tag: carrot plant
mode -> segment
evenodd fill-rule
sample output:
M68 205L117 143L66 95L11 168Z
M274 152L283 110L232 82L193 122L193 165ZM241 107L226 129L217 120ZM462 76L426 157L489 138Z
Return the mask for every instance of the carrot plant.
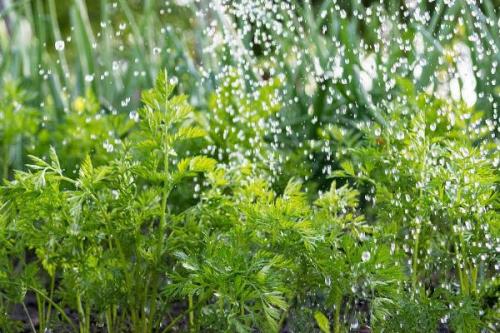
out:
M343 171L336 172L336 176L351 177L365 188L368 208L384 232L392 240L395 252L406 255L410 280L407 289L426 305L429 299L450 307L450 311L440 310L444 324L449 320L452 327L458 331L475 331L488 322L489 315L478 309L490 294L492 274L490 268L496 261L490 250L497 246L498 232L498 174L495 170L496 151L479 113L463 105L450 103L425 94L417 95L410 93L404 106L393 104L387 106L383 124L372 123L360 127L368 140L363 146L350 151L352 161L345 161ZM458 318L466 315L471 317L462 323Z
M164 291L171 297L190 294L198 305L192 318L194 327L216 331L226 329L247 332L257 327L264 331L275 331L281 328L297 308L307 307L310 295L325 295L323 306L333 314L335 332L341 332L350 320L376 321L385 319L397 299L398 285L403 279L402 268L392 264L389 244L374 243L375 232L357 212L358 192L345 186L338 189L334 182L330 191L319 198L315 205L311 204L298 181L290 181L281 196L276 194L265 180L247 171L247 176L234 178L233 170L218 170L207 177L212 187L202 199L197 209L190 211L180 223L183 230L187 230L185 238L179 238L176 251L180 266L175 271L173 283ZM357 307L360 301L370 305L358 317L350 318L353 309Z
M10 272L22 271L19 282L9 282L37 296L40 331L58 325L77 328L79 332L90 332L94 322L103 322L109 332L124 330L143 332L167 330L184 325L191 331L231 329L243 332L258 328L264 331L278 331L288 319L291 306L304 306L309 294L325 294L324 308L333 312L335 332L340 332L347 322L358 319L371 322L384 318L395 301L401 268L387 264L390 257L388 244L377 244L374 237L378 231L366 223L358 211L358 192L345 186L337 188L335 183L313 205L297 180L291 180L281 195L275 192L258 167L249 164L218 166L214 159L180 150L186 140L197 140L206 136L205 131L193 122L193 111L183 95L171 96L173 89L165 74L160 74L154 88L143 94L144 107L140 110L138 127L118 146L110 159L100 164L95 164L88 155L80 166L77 176L68 175L62 166L55 149L51 149L47 160L33 156L27 171L17 171L14 178L2 188L5 241L20 245L6 248L6 256L24 256L15 268L5 263ZM187 180L195 176L201 179L193 193L200 192L198 203L191 207L169 201ZM177 304L187 307L177 317L169 320L164 316ZM363 301L370 306L353 319L349 313ZM79 318L75 322L66 313L69 308Z
M157 313L160 287L166 279L165 273L171 254L168 249L173 214L168 204L171 191L186 178L200 172L210 171L216 165L214 160L201 156L183 157L176 153L176 146L180 141L203 136L203 130L188 124L191 108L183 96L170 97L173 88L163 73L158 79L154 89L143 94L144 105L140 112L140 129L120 146L118 155L107 164L95 166L88 156L81 165L77 177L67 176L62 168L55 150L51 150L48 162L35 156L27 172L17 172L13 181L7 183L3 190L7 224L21 234L27 252L34 253L33 262L26 262L16 269L25 269L39 263L41 281L49 281L45 297L39 299L39 306L48 308L41 330L48 328L52 303L56 300L77 311L79 332L90 332L91 313L96 311L104 316L109 331L121 330L130 327L135 331L150 332L159 326ZM59 290L53 290L57 279Z

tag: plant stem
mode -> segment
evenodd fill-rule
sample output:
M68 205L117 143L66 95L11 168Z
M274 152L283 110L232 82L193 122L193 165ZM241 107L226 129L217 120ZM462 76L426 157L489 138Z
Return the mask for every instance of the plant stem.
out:
M198 303L191 308L192 307L189 307L171 321L161 332L161 333L165 333L172 329L176 323L186 315L186 313L187 313L193 310L197 309L203 305L204 303L209 297L205 297L203 298L198 300Z
M413 291L415 291L417 286L418 278L418 261L419 241L419 236L420 232L417 228L418 231L416 233L412 259L412 287Z
M89 302L87 302L85 307L86 321L85 319L86 328L86 332L90 333L90 321L91 311L91 307Z
M478 271L476 266L470 265L471 275L471 287L470 285L471 293L474 295L478 294L477 293L477 277Z
M282 314L278 324L278 328L280 331L282 327L289 314L291 308L296 305L297 299L297 295L295 295L292 299L289 305L286 310ZM298 291L300 287L299 286L301 284L296 284L299 285L296 287ZM243 309L244 311L244 307L242 307ZM243 312L242 315L244 314Z
M460 232L459 236L460 244L460 248L463 268L462 269L463 282L464 286L464 290L463 291L465 295L469 295L471 290L470 291L469 277L467 273L468 263L467 257L465 241L462 232Z
M22 305L23 309L29 321L30 326L33 332L36 333L36 330L31 318L31 317L27 308L23 300Z
M150 302L149 303L151 304L149 314L149 321L147 324L147 332L152 332L153 330L154 320L156 312L157 301L158 291L159 277L157 272L155 271L152 278L150 279L153 281L151 285L152 294L150 298ZM148 290L146 288L146 295L148 294ZM147 303L147 298L146 296L145 303Z
M163 173L164 179L163 186L161 207L162 211L161 210L160 225L160 239L164 240L163 239L164 235L163 233L166 229L167 205L168 198L170 193L169 172L169 156L170 146L168 140L168 128L169 124L165 124L164 134L162 135L162 139L164 143L163 148Z
M194 317L193 300L193 296L191 295L188 296L189 315L189 322L190 332L195 332L195 324Z
M80 293L78 291L76 295L77 308L79 315L80 321L79 325L79 329L80 333L87 333L86 328L86 318L81 299Z
M49 302L47 311L44 322L45 322L44 329L45 329L48 324L49 324L51 315L52 306L53 305ZM55 287L55 271L54 273L51 277L50 288L50 292L49 296L52 300Z
M165 127L162 137L163 145L163 172L164 178L162 194L159 233L157 248L157 256L156 258L159 262L162 253L162 249L166 236L165 234L167 226L167 204L171 189L169 181L169 154L170 147L167 134L169 125L168 123L164 125ZM145 332L143 333L152 332L154 323L154 318L156 311L156 305L158 293L158 286L160 282L160 278L155 266L155 270L151 277L151 288L147 285L145 291L146 299L144 299L145 306L148 302L148 293L150 288L151 290L151 295L149 298L150 310L148 315L150 319L148 323L144 326Z
M39 317L40 318L39 322L39 326L40 332L44 332L42 330L45 325L44 320L45 315L44 313L45 305L44 300L43 302L41 298L37 293L36 295L36 300Z
M337 297L335 302L334 321L334 333L340 333L340 314L342 302L342 296L340 295L338 296Z
M47 300L55 309L59 311L61 315L68 323L72 327L74 332L78 331L77 330L76 326L74 324L71 319L67 316L63 309L58 305L51 299L40 290L34 287L30 286L26 286L27 288L32 290L43 298ZM3 283L8 283L10 282L3 281ZM10 284L19 285L16 283L12 283Z
M111 310L108 307L105 311L105 316L107 331L109 333L113 333L113 322Z
M467 291L466 283L463 270L462 271L461 264L460 251L458 243L455 243L455 250L457 258L456 268L459 279L460 285L460 291L464 294L468 293L467 292L466 289Z
M3 148L3 152L2 169L2 173L0 181L1 183L3 180L8 178L9 156L9 152L8 145L6 141L4 141Z

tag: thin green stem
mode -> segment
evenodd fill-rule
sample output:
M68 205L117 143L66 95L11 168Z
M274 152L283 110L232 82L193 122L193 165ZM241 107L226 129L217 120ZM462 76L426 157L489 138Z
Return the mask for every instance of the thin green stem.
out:
M467 263L466 251L466 247L464 239L462 232L461 231L459 235L460 245L460 250L462 262L461 266L461 271L463 284L463 288L462 292L466 295L470 295L470 290L469 277L467 273L468 264Z
M6 140L4 140L3 146L3 150L2 169L2 173L1 177L0 182L8 178L9 158L9 152L8 145Z
M189 322L190 332L195 332L195 321L194 317L193 300L193 296L191 295L188 296L189 315Z
M85 328L85 312L84 312L80 294L78 291L76 295L77 308L80 320L79 327L79 329L80 333L86 333Z
M157 248L157 260L160 260L163 246L166 237L167 221L167 204L171 189L169 169L169 158L170 144L168 138L168 129L171 124L167 123L164 126L162 138L163 144L163 177L164 175L161 205L161 211L159 233ZM150 320L145 326L145 333L153 331L154 318L156 313L156 306L158 294L158 288L160 281L160 276L156 270L151 277L151 290L152 292L148 302L147 296L144 301L145 304L150 303L149 316ZM146 297L150 289L147 285L145 292Z
M207 296L201 299L199 299L197 304L192 306L185 310L171 321L161 332L161 333L165 333L172 329L178 321L182 319L186 314L187 313L195 310L202 306L204 303L209 297L209 295L207 295Z
M72 327L73 331L74 332L78 331L77 327L74 324L72 320L68 317L63 309L56 303L50 298L46 295L40 290L35 287L27 285L22 286L30 290L31 290L51 304L61 315L66 322ZM3 281L1 282L4 283L19 286L20 284L15 282Z
M149 319L146 325L147 329L146 332L151 332L153 331L154 319L156 312L156 311L158 292L159 277L157 273L158 272L154 272L152 277L151 280L153 281L151 289L152 290L152 294L149 301L150 305L149 316L148 314ZM147 297L146 296L145 303L148 303ZM148 290L148 289L145 290L147 296Z
M416 290L418 279L418 258L420 231L417 229L415 237L414 248L413 246L412 263L412 287L414 291Z
M113 327L113 316L110 308L107 308L105 311L105 318L106 322L107 332L110 333L114 332Z
M461 265L460 251L458 243L455 243L455 249L457 261L456 264L456 269L458 276L460 284L460 288L461 292L465 294L466 290L466 284L464 275L462 270Z
M44 300L43 302L40 295L36 294L36 298L37 308L39 315L40 320L39 325L40 332L44 332L42 330L45 325L44 320L45 316L44 311L45 313L45 305Z
M283 313L280 318L278 325L280 332L289 314L291 308L295 305L297 300L297 296L294 296L286 310ZM244 311L244 305L242 305L242 310ZM243 311L242 316L244 315L244 312ZM297 288L296 290L298 290Z
M31 328L34 333L36 333L36 330L30 315L28 310L24 302L22 302L22 306L25 313L27 317Z
M86 332L90 333L90 321L91 311L91 307L89 302L87 302L85 306L85 316L86 320L85 321L86 327Z
M471 264L469 265L470 267L471 277L470 290L472 295L476 295L477 293L477 278L478 272L477 267Z
M165 333L172 329L177 322L182 319L187 311L189 311L189 308L188 310L183 312L172 320L165 328L161 333Z
M342 302L342 296L340 295L338 295L335 303L334 318L334 333L340 333L340 314Z
M161 213L160 229L161 235L160 234L162 241L164 236L163 233L166 229L167 205L168 198L170 193L169 172L169 158L170 144L168 138L168 128L169 124L165 124L165 128L162 137L163 143L164 141L163 148L163 177L164 175L163 189L161 207L162 210Z
M45 316L44 323L45 321L44 330L48 324L49 324L51 315L52 305L53 304L49 303L46 315ZM49 296L52 300L55 287L55 271L53 275L51 275L50 289L50 293Z

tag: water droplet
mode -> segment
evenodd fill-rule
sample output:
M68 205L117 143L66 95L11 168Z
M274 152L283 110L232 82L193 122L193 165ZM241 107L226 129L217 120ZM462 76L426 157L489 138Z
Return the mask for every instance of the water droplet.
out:
M55 49L58 51L63 51L65 47L65 42L63 40L59 40L55 42Z
M103 144L103 148L109 153L113 152L114 151L114 147L107 139Z
M325 276L325 285L329 287L330 285L331 287L331 277L329 276Z
M129 118L134 121L137 122L139 122L140 119L139 114L138 112L134 110L129 113Z
M172 76L169 81L171 83L169 84L176 85L178 82L178 78L176 76Z

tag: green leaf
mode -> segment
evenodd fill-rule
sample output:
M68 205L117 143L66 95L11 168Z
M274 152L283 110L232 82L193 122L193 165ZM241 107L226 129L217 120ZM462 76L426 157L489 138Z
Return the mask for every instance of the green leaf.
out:
M202 156L197 156L190 160L190 170L196 172L209 172L214 170L217 163L218 162L214 159L208 157Z
M183 174L187 172L189 168L191 159L189 158L184 158L186 159L182 159L177 165L177 168L179 173Z
M55 170L61 170L59 159L55 149L52 145L50 148L49 155L52 165Z
M320 329L323 333L330 333L330 326L328 318L321 312L320 311L316 311L314 315L316 322Z
M184 127L179 129L179 130L174 137L174 140L184 140L205 137L207 134L205 130L199 127Z
M160 72L156 80L155 86L154 90L158 92L161 97L165 100L167 100L175 87L175 86L169 83L168 80L168 75L166 70Z
M341 166L346 173L352 176L353 175L355 174L354 168L351 162L349 161L345 161L341 163Z
M91 159L89 155L87 155L80 167L79 174L80 178L83 179L88 178L93 176L94 170L93 165Z
M264 295L267 301L268 302L272 305L281 309L281 310L285 310L289 307L286 301L282 295L276 292L269 292L271 293L267 293Z

